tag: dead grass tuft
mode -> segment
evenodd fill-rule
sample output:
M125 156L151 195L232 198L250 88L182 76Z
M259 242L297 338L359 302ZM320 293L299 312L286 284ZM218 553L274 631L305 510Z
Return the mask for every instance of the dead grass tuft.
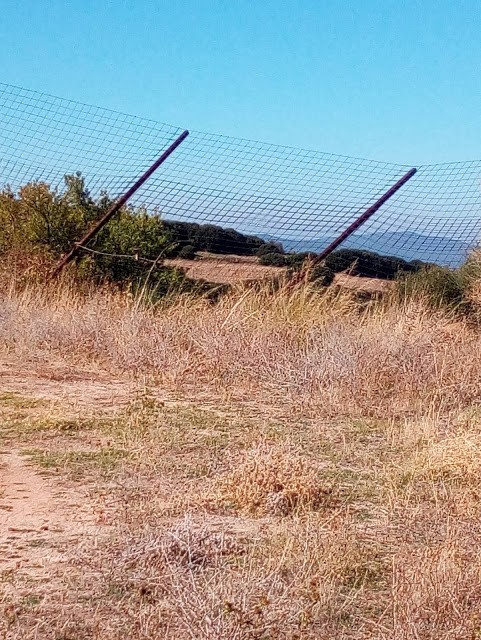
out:
M479 527L466 530L450 522L445 539L431 546L408 550L404 550L395 557L393 568L392 598L394 626L398 633L392 637L401 639L416 638L435 640L439 638L457 638L470 640L481 636L481 605L478 588L481 581L481 555L478 547L473 549L473 545L479 538Z
M222 499L235 506L235 508L250 514L285 516L293 512L318 509L328 503L331 489L327 484L322 482L318 463L286 447L281 448L262 444L245 451L238 465L221 480L220 491Z
M242 554L243 550L242 546L234 536L225 532L213 532L204 524L196 522L187 514L183 519L172 527L160 533L156 532L144 533L141 537L129 538L124 547L119 561L123 566L138 569L153 569L162 570L166 565L197 569L218 566L225 558Z
M422 477L434 481L445 479L465 483L473 482L474 478L478 478L481 471L481 437L477 434L470 434L462 433L437 441L414 457L413 464L417 477Z

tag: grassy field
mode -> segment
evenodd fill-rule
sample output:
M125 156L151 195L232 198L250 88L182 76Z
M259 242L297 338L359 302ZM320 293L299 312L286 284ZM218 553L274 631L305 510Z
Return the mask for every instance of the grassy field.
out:
M0 408L1 412L0 523L0 638L74 640L178 638L195 640L354 639L468 639L481 638L481 378L479 329L447 312L429 310L419 299L399 303L389 297L361 304L349 290L330 288L322 296L302 287L272 294L239 288L215 305L186 297L148 310L126 295L103 291L80 294L66 285L54 291L41 287L3 293L0 302Z

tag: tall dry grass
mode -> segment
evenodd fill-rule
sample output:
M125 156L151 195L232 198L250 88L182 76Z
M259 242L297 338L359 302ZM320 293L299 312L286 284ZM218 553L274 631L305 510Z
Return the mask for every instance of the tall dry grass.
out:
M466 405L481 389L481 371L478 364L481 353L481 339L464 321L444 311L432 311L418 299L400 302L390 298L368 304L360 303L352 293L333 288L320 295L303 286L291 292L286 286L273 294L268 285L259 289L240 288L214 305L204 299L182 296L151 307L140 305L134 297L105 290L79 293L74 287L67 285L57 288L30 287L17 292L13 289L1 295L0 318L0 347L18 361L41 363L53 358L73 365L96 366L110 371L158 375L164 383L178 390L201 390L238 398L249 397L263 402L280 401L328 415L355 412L384 416L387 406L391 413L422 410L427 407Z

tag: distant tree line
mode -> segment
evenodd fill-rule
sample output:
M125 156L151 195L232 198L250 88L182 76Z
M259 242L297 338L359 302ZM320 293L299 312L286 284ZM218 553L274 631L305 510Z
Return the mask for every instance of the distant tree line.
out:
M233 229L225 228L215 225L165 220L163 224L164 231L173 244L169 252L169 256L177 256L183 253L182 257L194 257L195 252L202 251L220 254L234 254L244 256L256 255L256 253L266 242L259 237L243 234Z
M421 261L417 260L409 262L401 258L392 256L384 256L370 251L354 249L340 249L330 254L323 262L324 266L334 273L345 272L358 276L385 279L393 279L400 273L414 273L427 265ZM268 243L259 248L258 253L260 265L285 267L297 269L305 261L315 259L317 254L313 252L293 253L285 253L278 244Z
M195 259L196 252L203 251L219 254L232 254L244 256L256 255L259 259L259 263L266 266L286 267L296 270L300 268L305 261L314 259L318 255L314 252L285 252L282 243L264 240L256 236L243 234L233 229L225 229L219 226L209 224L203 225L193 223L173 221L164 221L164 229L172 244L168 252L169 257L178 257L186 259ZM334 273L347 271L355 276L393 279L400 273L414 273L426 264L418 260L409 262L399 257L381 255L371 251L352 249L340 249L328 256L323 264Z

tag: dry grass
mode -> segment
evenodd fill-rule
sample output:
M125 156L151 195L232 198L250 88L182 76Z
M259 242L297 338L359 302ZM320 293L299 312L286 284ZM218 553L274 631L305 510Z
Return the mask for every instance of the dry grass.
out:
M58 290L32 289L4 293L0 308L0 346L5 360L35 376L56 368L70 372L73 392L76 370L127 381L137 387L138 397L126 407L68 406L63 398L53 399L56 382L52 377L48 404L9 394L1 396L3 445L26 450L48 482L85 491L87 507L99 517L97 534L65 544L61 562L50 559L48 538L41 573L14 572L2 578L0 637L12 639L153 639L256 640L328 638L394 640L474 639L481 636L481 490L481 414L478 404L481 393L481 337L477 328L446 313L429 311L420 301L381 300L361 304L350 291L332 289L320 296L303 286L271 293L267 286L254 291L241 287L217 304L186 297L147 309L128 296L106 292L79 293L65 285Z
M345 412L385 416L385 405L389 404L391 412L413 411L434 405L466 405L481 386L481 372L477 364L481 351L481 342L467 325L444 314L429 312L416 302L399 305L382 301L373 309L360 306L349 292L332 289L323 296L312 294L304 287L292 293L284 290L272 297L267 289L256 292L241 289L214 306L205 301L185 298L163 308L139 309L134 300L126 296L99 292L84 297L66 288L53 295L41 288L3 297L0 313L0 343L4 352L17 361L41 365L54 359L65 364L141 374L156 374L164 385L177 391L258 400L260 408L268 395L274 403L288 401L293 408L330 416Z
M320 477L320 469L316 469L316 464L301 454L289 451L284 442L282 447L275 448L266 444L255 446L243 452L240 464L221 481L221 496L239 508L251 514L259 514L287 515L294 511L319 508L331 493L331 488L322 484Z

